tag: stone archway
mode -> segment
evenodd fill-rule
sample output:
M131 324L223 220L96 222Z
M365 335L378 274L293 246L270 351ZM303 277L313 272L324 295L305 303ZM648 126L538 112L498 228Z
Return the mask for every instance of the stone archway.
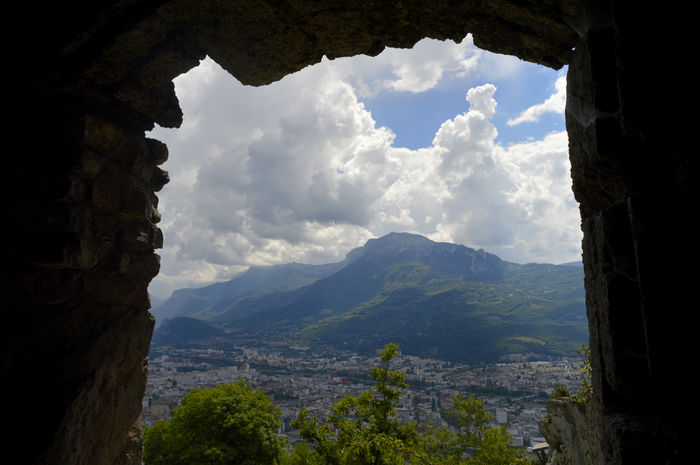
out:
M260 86L326 57L379 53L385 46L409 47L424 37L461 40L470 31L479 47L557 68L569 63L567 119L575 194L581 205L588 312L593 354L595 459L597 463L685 463L691 452L692 411L677 393L695 356L693 337L698 318L691 308L699 251L692 227L698 223L697 159L691 156L687 126L668 116L681 113L682 101L657 101L653 112L645 104L650 89L678 82L659 68L648 67L650 53L667 66L675 63L667 51L683 42L676 12L639 12L633 3L599 0L384 2L252 1L127 0L95 2L65 16L58 5L31 12L31 6L18 6L14 15L20 28L4 30L6 45L17 47L17 39L34 33L40 40L18 52L9 81L11 117L8 154L10 179L4 185L11 221L3 254L3 281L7 287L3 329L3 391L12 431L6 441L13 455L28 463L57 464L140 463L139 419L152 324L146 288L160 266L154 251L162 245L155 193L169 180L157 166L167 159L167 147L143 136L154 124L178 126L182 118L171 80L194 66L207 54L244 83ZM649 44L648 31L655 31L656 44Z

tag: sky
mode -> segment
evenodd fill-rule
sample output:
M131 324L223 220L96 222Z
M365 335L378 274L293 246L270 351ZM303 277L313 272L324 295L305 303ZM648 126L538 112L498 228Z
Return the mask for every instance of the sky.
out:
M572 194L564 116L566 68L558 71L475 48L469 35L461 43L423 39L411 49L387 49L379 55L325 60L264 87L244 86L209 58L173 81L185 117L179 129L156 128L146 136L166 142L171 156L163 166L172 180L158 193L164 242L160 272L148 289L154 296L167 297L174 289L199 287L226 280L250 266L295 262L317 264L341 261L349 250L391 232L409 232L490 252L512 262L562 263L581 260L581 235L578 206Z

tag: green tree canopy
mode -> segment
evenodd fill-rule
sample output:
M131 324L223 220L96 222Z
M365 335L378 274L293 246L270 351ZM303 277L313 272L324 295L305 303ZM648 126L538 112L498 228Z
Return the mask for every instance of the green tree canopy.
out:
M274 432L280 425L281 412L263 391L254 389L242 380L235 383L220 385L207 390L195 389L185 396L180 407L174 409L172 419L160 422L145 430L144 461L145 465L252 465L271 464L283 454L285 439Z
M491 416L485 412L483 404L474 397L455 396L453 400L455 407L451 413L457 427L456 432L448 427L437 428L430 424L420 426L414 422L400 420L397 414L397 408L402 394L401 389L406 387L405 374L390 369L390 362L398 355L398 345L389 343L380 355L381 366L374 366L371 374L375 381L375 387L356 396L346 396L334 405L324 423L313 417L306 410L302 410L294 424L300 431L301 436L314 448L301 448L287 457L285 464L294 465L403 465L407 464L444 465L512 465L518 463L528 463L522 450L510 447L511 438L504 426L498 427L488 427L488 421Z
M326 422L321 424L305 410L301 411L297 419L293 424L299 429L302 437L314 445L314 450L322 463L328 465L403 464L399 456L399 450L403 442L408 442L415 433L415 425L408 423L401 423L396 416L396 408L401 396L400 388L406 387L404 374L389 369L390 361L398 354L398 345L389 343L384 349L380 357L383 366L373 368L371 374L375 381L375 387L356 396L346 396L332 406Z

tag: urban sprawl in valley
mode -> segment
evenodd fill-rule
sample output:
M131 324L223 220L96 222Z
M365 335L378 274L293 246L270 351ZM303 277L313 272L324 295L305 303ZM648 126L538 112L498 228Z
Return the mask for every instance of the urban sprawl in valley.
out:
M323 354L305 347L281 344L273 346L233 346L229 349L173 348L152 348L147 389L143 404L143 420L146 425L152 425L158 420L167 418L188 392L195 388L206 388L243 379L266 392L283 412L280 433L286 435L291 443L301 439L290 424L303 407L322 420L334 402L347 395L356 395L374 385L369 373L372 366L380 364L378 358L335 352ZM527 447L543 441L537 424L545 415L547 398L554 385L562 384L571 392L575 392L581 380L580 359L568 357L533 361L527 355L513 356L508 362L478 366L472 366L402 354L390 368L405 372L409 388L404 391L398 414L408 420L439 425L446 424L440 412L452 408L452 396L460 393L475 394L484 404L494 424L506 424L516 446Z

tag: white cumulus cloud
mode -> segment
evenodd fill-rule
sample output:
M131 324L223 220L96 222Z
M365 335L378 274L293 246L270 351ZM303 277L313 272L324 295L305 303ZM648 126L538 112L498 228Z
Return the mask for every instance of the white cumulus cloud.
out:
M379 127L358 97L370 87L416 92L435 86L444 73L470 73L481 55L467 38L462 44L448 43L441 48L432 42L420 43L414 55L394 59L410 51L390 51L378 62L368 62L368 57L357 57L357 67L348 59L320 63L270 85L257 88L243 86L209 59L174 82L185 117L180 130L157 128L150 136L166 141L172 154L165 166L173 179L160 193L161 226L165 237L161 273L151 286L154 293L162 295L181 287L199 286L228 278L248 266L289 262L324 263L342 259L344 253L370 239L394 231L408 231L484 249L511 261L573 261L580 253L580 233L577 207L571 194L566 132L551 134L544 139L503 147L496 142L498 131L491 120L497 112L496 85L485 83L466 90L464 112L446 120L436 133L432 145L414 150L393 146L394 134L390 128Z
M555 83L555 92L543 102L530 107L523 111L521 114L507 122L508 126L513 126L527 122L536 122L543 114L548 113L564 114L566 99L566 76L560 76Z

